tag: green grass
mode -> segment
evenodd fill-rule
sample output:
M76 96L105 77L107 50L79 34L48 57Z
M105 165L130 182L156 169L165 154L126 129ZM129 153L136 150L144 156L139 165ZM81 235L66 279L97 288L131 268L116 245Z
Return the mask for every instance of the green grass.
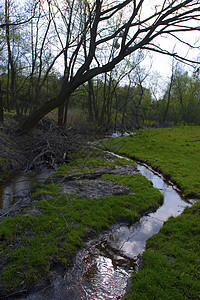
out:
M136 273L132 277L132 288L130 293L124 298L128 300L154 300L200 299L200 201L198 201L190 208L186 208L180 216L176 218L172 217L164 224L159 233L153 236L147 241L146 250L143 254L143 267ZM134 135L129 137L112 140L103 141L104 146L115 152L139 159L158 168L163 172L170 175L173 180L178 183L187 197L192 196L200 197L200 126L182 126L172 128L140 130Z
M145 299L149 300L153 299L174 300L179 299L183 300L192 299L200 299L200 252L199 248L200 244L200 203L199 201L190 208L186 208L181 216L175 218L171 217L162 228L159 233L151 237L147 243L147 249L144 253L143 256L145 263L144 267L132 277L132 290L130 294L126 296L126 300L136 299L141 300Z
M34 195L32 195L33 204L22 214L14 218L8 217L3 220L0 225L0 262L1 266L0 279L0 296L4 296L9 293L18 289L24 289L28 288L46 276L48 278L49 271L52 264L57 263L61 264L67 268L72 264L72 260L77 250L83 247L88 237L95 236L101 231L109 228L111 224L115 223L122 220L131 223L138 221L141 215L150 208L153 210L162 202L163 197L159 191L155 189L149 181L144 177L140 175L130 175L126 176L112 175L106 174L102 176L102 180L110 180L122 185L128 185L133 192L127 195L109 196L96 199L88 199L76 194L63 194L60 183L45 184L37 189ZM86 163L87 167L97 167L100 165L107 165L107 162L102 159L82 158ZM116 160L121 163L126 163L122 160ZM77 160L81 159L79 154Z
M171 179L179 185L183 191L184 195L188 197L194 196L200 198L200 130L200 126L179 126L179 127L156 129L151 129L139 130L135 135L121 138L104 140L102 144L110 150L117 153L130 156L146 162L159 169L165 174L170 175Z
M89 173L94 172L96 171L98 167L114 167L115 165L119 165L130 164L134 165L134 162L121 158L117 158L111 155L107 154L105 156L105 153L101 150L88 147L88 148L84 149L84 154L79 152L69 156L69 162L65 165L61 165L57 170L54 175L57 176L64 176L70 172L71 175L72 171L74 174L79 173Z

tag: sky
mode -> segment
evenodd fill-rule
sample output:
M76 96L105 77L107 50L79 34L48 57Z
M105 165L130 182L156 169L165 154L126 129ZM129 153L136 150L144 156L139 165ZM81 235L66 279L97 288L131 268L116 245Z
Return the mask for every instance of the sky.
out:
M152 82L152 76L147 79L146 86L151 88L153 84L157 84L156 90L156 97L158 98L162 96L170 79L172 70L173 58L167 55L156 53L152 53L152 64L150 70L152 75L157 73L157 78L154 78L154 82ZM179 42L175 42L174 39L163 37L159 37L158 41L161 47L172 52L173 48L175 52L181 56L185 57L192 60L196 60L200 61L200 31L195 31L193 32L181 33L179 37L183 39L187 42L195 45L199 49L190 49L184 44ZM179 63L179 67L180 66L191 75L195 69L187 65L188 64ZM148 68L149 62L148 57L144 63ZM175 66L178 62L174 59Z
M175 44L173 40L170 40L170 38L166 38L166 41L160 41L160 43L164 45L165 48L171 50L175 49L175 53L176 52L180 55L189 59L196 60L198 57L200 61L200 57L200 32L195 32L193 33L191 32L184 35L184 39L188 42L194 42L199 48L199 49L188 49L188 47L181 43L177 43ZM154 61L153 68L159 72L164 76L171 73L172 58L166 55L154 54ZM193 70L192 69L185 65L185 68L189 70L189 69Z
M189 50L188 46L187 46L171 37L168 34L168 37L164 36L159 36L156 42L160 45L162 49L165 49L171 52L177 52L180 56L188 58L194 60L198 59L200 62L200 29L199 31L195 31L176 33L178 37L188 43L194 44L198 49ZM154 71L159 72L161 76L167 79L171 75L172 63L172 57L166 55L162 55L154 52L152 53L153 59L153 64L151 69ZM142 10L142 16L147 18L150 14L150 10L154 14L155 10L162 6L163 0L149 0L144 2ZM199 21L190 21L190 26L199 26ZM193 70L186 65L183 67L187 70Z

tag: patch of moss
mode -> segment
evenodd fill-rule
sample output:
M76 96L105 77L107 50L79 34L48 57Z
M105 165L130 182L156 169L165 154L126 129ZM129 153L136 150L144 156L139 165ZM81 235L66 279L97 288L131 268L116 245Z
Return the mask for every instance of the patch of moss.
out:
M85 242L85 236L93 234L94 236L100 231L121 219L131 222L135 222L140 218L141 212L157 206L161 202L163 197L159 191L154 189L151 183L140 175L128 176L114 176L106 175L101 178L107 180L112 180L120 184L125 184L131 187L133 194L103 197L96 199L88 199L76 194L64 194L60 192L60 184L45 184L39 188L33 196L39 200L33 203L38 212L37 215L31 215L31 207L22 215L12 218L9 217L3 220L0 226L1 253L0 260L1 265L0 280L0 284L1 296L5 296L9 292L17 289L21 287L28 287L48 274L50 267L53 262L58 262L66 266L72 263L72 259L78 249L84 246Z
M79 173L89 173L94 172L100 167L113 167L117 165L125 165L129 164L133 165L135 164L133 161L127 160L123 158L117 158L111 154L103 152L102 150L98 149L91 149L90 147L85 149L83 153L73 153L75 154L69 156L70 161L65 165L60 166L54 174L54 176L64 176L68 173L70 172Z

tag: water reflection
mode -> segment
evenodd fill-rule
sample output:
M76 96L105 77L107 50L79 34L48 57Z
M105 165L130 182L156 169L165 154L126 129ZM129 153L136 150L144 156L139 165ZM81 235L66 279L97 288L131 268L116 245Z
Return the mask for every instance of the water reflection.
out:
M106 241L103 246L103 248L101 244L98 248L96 255L90 258L90 263L87 259L88 270L84 273L82 280L82 286L83 294L81 299L121 299L125 292L127 284L127 281L130 276L130 274L134 269L133 261L128 258L124 256L115 255L112 248Z
M85 296L89 299L95 299L95 297L98 299L113 299L113 294L117 296L122 296L122 291L126 286L126 282L128 275L128 273L120 267L114 268L113 263L111 259L103 256L97 256L94 261L94 274L93 272L89 274L87 272L83 275L87 282L89 277L91 284L87 283L86 287L82 284L83 289L85 292ZM95 290L94 288L95 285Z
M171 216L179 216L186 206L191 206L181 198L171 185L165 182L161 177L149 170L144 166L138 165L139 172L153 182L154 187L159 189L164 196L164 204L154 213L150 213L142 218L138 223L131 227L123 226L114 227L109 234L107 234L103 242L87 248L80 251L76 259L73 269L68 272L64 278L56 279L50 287L42 292L30 296L22 299L37 300L53 300L57 299L62 300L81 300L107 300L111 299L115 300L122 299L127 290L127 283L132 273L138 269L138 259L145 249L145 245L148 238L159 231L165 221Z
M50 175L50 171L48 170L44 170L43 172L38 175L37 174L29 173L14 176L10 181L10 182L2 184L0 188L0 215L2 215L9 211L12 206L22 199L24 199L24 200L29 197L32 185L36 180L38 180L42 182Z
M0 212L3 213L9 210L10 207L20 198L27 196L30 192L31 178L26 175L16 176L8 185L2 187L2 192L0 204Z
M171 216L178 216L183 211L186 206L191 206L183 200L170 184L165 183L162 178L144 166L137 165L139 172L152 182L154 187L160 190L164 197L163 205L154 213L150 213L146 216L142 217L138 223L130 227L122 226L116 230L114 230L107 236L107 249L112 249L113 253L118 253L118 257L126 257L126 262L132 260L132 263L128 263L125 268L118 268L116 261L116 254L109 258L108 253L105 251L94 257L91 257L90 266L86 273L84 275L83 284L82 284L85 295L82 299L121 299L125 292L128 278L129 278L134 270L133 265L135 261L136 264L137 257L143 253L147 239L151 237L153 234L158 233L164 222ZM128 264L130 268L126 268Z

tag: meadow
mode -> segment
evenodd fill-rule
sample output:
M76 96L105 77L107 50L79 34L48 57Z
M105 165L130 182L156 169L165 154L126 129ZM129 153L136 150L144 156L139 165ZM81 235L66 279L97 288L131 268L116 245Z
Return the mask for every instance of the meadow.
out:
M163 173L166 178L170 179L180 187L185 197L196 197L200 198L200 126L186 126L179 126L170 128L148 129L139 130L135 134L125 137L114 139L107 139L102 142L103 146L112 151L147 163Z
M191 208L186 208L182 214L178 217L170 217L161 229L159 233L151 237L147 242L146 249L143 255L143 266L132 278L132 287L131 292L124 298L128 300L135 299L200 299L200 227L200 186L200 126L177 126L179 127L156 129L150 129L140 130L131 136L115 139L104 140L102 145L111 151L134 158L147 163L155 169L160 171L169 179L173 181L181 188L183 195L187 198L195 198L196 201Z

